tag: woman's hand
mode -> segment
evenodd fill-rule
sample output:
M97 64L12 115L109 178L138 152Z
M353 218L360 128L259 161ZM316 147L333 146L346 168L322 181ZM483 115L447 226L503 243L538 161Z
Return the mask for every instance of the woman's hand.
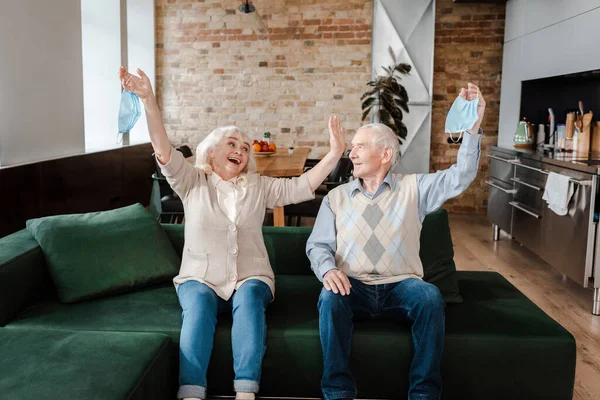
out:
M171 153L171 147L160 113L157 103L154 97L151 83L147 75L139 68L137 70L139 77L128 72L122 65L119 69L119 77L123 88L132 92L138 96L142 101L145 109L150 139L156 155L160 163L165 164L169 162Z
M336 115L330 117L329 122L330 144L330 150L335 156L341 157L346 149L345 138L345 131L342 126L339 117Z
M342 156L346 148L345 139L345 132L342 127L338 116L331 116L329 120L330 146L330 150L322 159L318 164L308 171L306 173L308 177L312 191L314 192L321 184L335 167Z
M119 77L123 88L134 93L144 102L150 98L154 96L151 83L149 78L142 70L138 68L137 73L141 76L139 77L130 73L122 66L119 69Z

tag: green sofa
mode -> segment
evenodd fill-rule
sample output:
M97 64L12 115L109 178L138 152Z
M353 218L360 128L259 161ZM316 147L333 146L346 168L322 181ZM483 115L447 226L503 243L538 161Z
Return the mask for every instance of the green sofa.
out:
M174 399L177 387L178 344L181 322L181 310L172 284L168 281L127 293L69 304L59 302L40 247L26 229L0 239L0 399L58 399L77 398L100 399ZM497 272L459 272L455 274L463 303L448 304L446 310L446 335L443 361L444 399L558 399L572 399L575 373L576 346L572 335L547 315ZM311 228L284 228L264 227L263 233L276 278L276 299L268 308L268 336L259 396L273 397L319 398L322 363L319 335L317 301L322 286L311 271L304 249ZM413 354L409 326L387 321L356 322L353 340L351 368L356 377L360 398L405 399L407 395L409 366ZM223 314L219 319L208 377L208 396L232 395L233 374L230 335L231 317ZM453 255L446 211L440 210L426 218L421 239L421 258L428 261L452 260ZM180 255L183 247L183 225L163 225L169 238Z

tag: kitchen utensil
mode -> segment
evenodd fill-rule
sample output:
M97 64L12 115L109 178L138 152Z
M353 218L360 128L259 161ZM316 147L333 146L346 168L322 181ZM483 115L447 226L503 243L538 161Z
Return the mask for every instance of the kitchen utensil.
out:
M565 135L566 139L570 140L573 139L574 134L575 124L576 114L573 112L569 112L571 113L567 113L566 117L565 130Z
M577 147L576 151L584 155L588 154L590 150L591 134L591 122L593 118L593 114L594 113L590 112L582 116L580 123L581 128L579 128L579 132L577 136Z

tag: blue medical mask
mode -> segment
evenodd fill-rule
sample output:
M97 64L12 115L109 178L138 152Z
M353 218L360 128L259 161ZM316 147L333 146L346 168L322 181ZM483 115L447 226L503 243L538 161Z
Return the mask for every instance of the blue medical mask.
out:
M472 128L475 123L478 119L477 109L479 101L479 97L472 101L468 101L459 95L452 105L447 115L445 126L445 131L450 134L460 132L462 137L462 132Z
M124 89L121 94L121 98L118 122L119 135L129 132L134 126L138 120L141 114L141 110L139 98L133 93Z

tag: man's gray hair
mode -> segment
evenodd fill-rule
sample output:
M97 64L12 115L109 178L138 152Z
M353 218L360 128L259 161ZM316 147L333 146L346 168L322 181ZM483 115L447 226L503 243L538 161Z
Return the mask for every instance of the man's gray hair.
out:
M196 167L201 168L206 165L210 165L210 159L209 150L214 149L217 144L226 137L237 135L242 140L250 144L249 159L247 164L243 171L247 173L256 173L257 171L256 162L253 149L252 148L251 141L246 134L242 132L240 128L236 126L225 126L223 127L219 127L215 129L197 146L196 153Z
M373 132L373 143L379 147L390 147L392 151L391 166L395 166L400 156L400 143L394 131L390 128L384 124L380 123L370 123L372 124L367 124L358 129L357 132L363 130L368 130Z

